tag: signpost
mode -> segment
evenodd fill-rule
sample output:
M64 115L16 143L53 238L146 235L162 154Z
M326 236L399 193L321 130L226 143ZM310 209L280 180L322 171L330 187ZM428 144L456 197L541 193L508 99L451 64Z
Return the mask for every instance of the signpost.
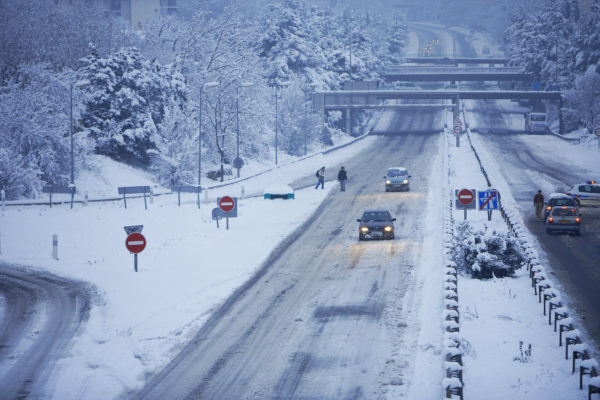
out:
M50 203L50 209L52 206L52 197L54 193L71 194L71 198L70 205L71 209L73 208L73 204L74 196L76 189L75 185L62 186L60 185L47 185L42 188L43 193L49 193Z
M237 198L228 196L224 196L217 199L218 207L219 212L220 210L221 217L226 217L226 229L229 229L229 217L237 217ZM218 217L217 219L217 228L218 226ZM213 219L215 219L214 214L213 215Z
M488 190L478 191L478 209L481 211L487 211L488 215L488 221L491 221L492 211L498 209L498 201L500 196L498 191L495 189L486 189Z
M174 186L170 189L173 191L177 191L178 195L178 206L180 206L181 201L180 203L181 194L182 192L187 193L196 193L197 195L197 205L199 209L200 207L200 194L202 190L201 186L197 185L176 185L178 186Z
M454 133L456 138L456 147L460 147L460 136L463 132L463 130L462 123L460 119L460 116L457 115L454 121L453 130Z
M594 133L595 135L600 137L600 120L597 120L594 126Z
M147 243L145 237L140 233L144 225L136 225L132 226L125 226L124 229L128 235L125 241L125 243L127 250L134 254L134 269L136 273L138 270L137 255L145 249Z
M464 219L467 220L467 209L475 209L475 204L474 200L477 193L475 189L468 189L464 188L459 190L455 190L456 201L455 205L457 209L464 209Z
M122 194L123 196L125 210L127 208L126 197L127 194L136 194L143 193L145 208L146 210L147 208L147 204L146 195L147 193L151 193L150 186L129 186L125 187L118 187L118 194Z

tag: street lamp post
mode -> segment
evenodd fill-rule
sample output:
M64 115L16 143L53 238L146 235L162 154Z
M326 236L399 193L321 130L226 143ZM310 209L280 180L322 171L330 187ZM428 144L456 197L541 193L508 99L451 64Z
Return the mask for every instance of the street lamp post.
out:
M253 86L253 82L242 82L236 89L236 124L237 128L236 143L236 157L235 166L237 170L237 178L241 177L240 176L240 167L241 167L240 163L241 161L239 151L239 143L240 145L239 138L239 87L248 87Z
M277 166L278 162L278 88L276 84L275 86L275 163Z
M201 86L200 90L199 101L199 123L198 156L198 186L201 187L201 168L202 160L201 156L202 146L202 92L207 88L215 87L219 85L219 82L208 82Z
M73 121L73 83L70 86L70 162L71 166L70 177L70 183L74 186L74 154Z

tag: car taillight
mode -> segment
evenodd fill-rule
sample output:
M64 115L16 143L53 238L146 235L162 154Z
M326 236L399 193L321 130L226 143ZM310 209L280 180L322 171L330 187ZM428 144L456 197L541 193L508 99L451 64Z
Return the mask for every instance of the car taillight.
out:
M547 206L546 209L548 211L550 211L552 207L551 206Z
M580 223L581 220L578 216L575 220L576 223Z
M549 217L548 220L549 223L553 223L554 222L554 218L553 217Z

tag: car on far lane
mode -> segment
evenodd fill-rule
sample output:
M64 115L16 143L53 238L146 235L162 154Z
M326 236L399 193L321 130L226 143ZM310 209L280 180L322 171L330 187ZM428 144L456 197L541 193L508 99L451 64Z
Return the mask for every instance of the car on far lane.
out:
M575 203L579 206L600 206L600 185L598 182L590 180L583 184L578 184L573 186L568 190L566 194L571 197L575 198Z
M564 206L552 208L546 220L546 233L561 232L565 232L572 233L576 235L580 235L581 220L577 208Z
M387 210L377 209L372 210L366 210L360 219L356 219L359 223L359 240L374 239L394 239L394 226L393 222L396 221Z
M410 181L411 175L409 175L407 169L404 167L393 167L388 169L384 177L385 183L385 191L388 192L394 190L410 191Z
M575 200L571 197L565 194L561 193L553 193L549 195L549 199L544 209L544 221L545 221L553 207L560 206L577 207Z

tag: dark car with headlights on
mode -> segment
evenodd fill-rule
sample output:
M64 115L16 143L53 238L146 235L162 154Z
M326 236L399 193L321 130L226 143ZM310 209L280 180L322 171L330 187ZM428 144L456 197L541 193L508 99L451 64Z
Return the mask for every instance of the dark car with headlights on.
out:
M546 233L561 232L566 232L578 235L580 234L581 219L578 212L577 208L563 206L559 207L553 207L550 212L546 220Z
M385 210L366 210L360 219L356 219L359 223L359 240L372 239L394 239L394 222L397 218L392 218L391 214Z

